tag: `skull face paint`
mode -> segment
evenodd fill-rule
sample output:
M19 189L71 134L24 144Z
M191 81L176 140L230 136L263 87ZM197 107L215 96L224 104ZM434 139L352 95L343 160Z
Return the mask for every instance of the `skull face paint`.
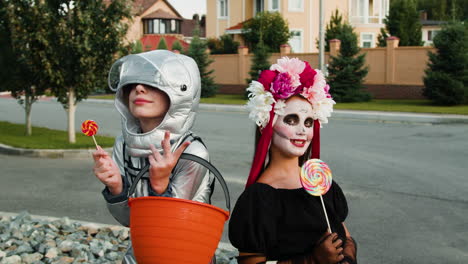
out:
M303 155L309 146L313 136L313 129L312 106L306 99L298 96L294 96L287 100L283 116L279 116L273 128L273 134L272 143L283 155L290 156L296 156L298 157Z

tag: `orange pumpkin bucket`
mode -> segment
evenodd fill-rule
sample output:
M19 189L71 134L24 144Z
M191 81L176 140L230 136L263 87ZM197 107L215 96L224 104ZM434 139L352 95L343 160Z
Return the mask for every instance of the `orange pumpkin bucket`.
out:
M208 264L214 255L222 235L224 224L229 216L229 212L213 205L184 199L164 197L140 197L136 198L129 198L130 214L130 234L136 260L139 264L152 263L164 264L185 263ZM185 153L179 158L193 160L208 168L218 180L223 188L226 200L226 205L230 210L230 199L226 183L215 167L208 162L196 156ZM134 185L139 181L141 175L137 175ZM132 185L129 192L129 196L133 193L134 189Z

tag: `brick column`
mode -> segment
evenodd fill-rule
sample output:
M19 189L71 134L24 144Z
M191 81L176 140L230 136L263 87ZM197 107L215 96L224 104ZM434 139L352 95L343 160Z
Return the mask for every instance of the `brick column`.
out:
M393 84L395 79L395 71L396 67L395 62L395 50L398 46L399 42L399 38L394 36L393 36L386 38L386 58L385 71L386 69L385 82L388 84Z
M238 83L241 84L245 83L245 81L247 77L248 70L246 67L246 62L248 58L248 48L245 46L239 46L238 49Z
M338 39L333 39L329 41L330 53L330 59L333 55L333 57L337 57L338 56L340 51L341 41Z
M291 47L287 44L282 44L280 47L280 57L283 57L289 55L291 52Z

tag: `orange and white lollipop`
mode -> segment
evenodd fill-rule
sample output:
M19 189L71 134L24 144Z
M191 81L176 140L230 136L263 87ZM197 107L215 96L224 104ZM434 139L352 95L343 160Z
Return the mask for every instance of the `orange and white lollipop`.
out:
M303 188L311 195L316 196L320 196L321 201L330 233L332 232L329 222L325 206L323 200L322 195L326 194L330 188L332 183L332 174L330 169L326 163L319 159L310 159L303 164L301 168L300 178Z
M96 122L92 120L87 120L82 123L81 128L82 132L87 136L92 136L93 139L97 149L98 146L97 143L94 137L95 134L97 134L98 128L98 126Z

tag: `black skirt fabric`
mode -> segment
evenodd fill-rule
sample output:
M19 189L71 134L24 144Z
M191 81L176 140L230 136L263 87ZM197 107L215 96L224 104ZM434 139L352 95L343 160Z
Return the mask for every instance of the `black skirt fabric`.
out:
M303 189L276 189L266 184L260 183L254 183L241 194L234 208L229 224L229 237L231 242L240 252L259 253L265 254L268 260L285 260L297 256L311 253L318 240L323 236L327 229L327 225L320 197L310 195ZM333 181L331 188L323 197L329 221L333 232L337 233L341 239L346 238L342 223L347 218L348 208L345 196L337 183Z

